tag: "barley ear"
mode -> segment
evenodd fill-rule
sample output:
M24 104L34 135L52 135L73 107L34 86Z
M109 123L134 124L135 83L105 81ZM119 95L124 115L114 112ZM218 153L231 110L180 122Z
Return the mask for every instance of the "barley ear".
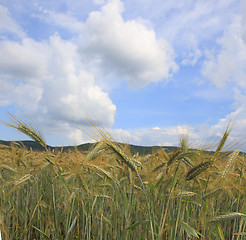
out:
M213 197L219 194L224 191L224 187L220 187L220 188L214 190L210 192L203 196L202 200L205 200Z
M143 167L142 166L141 162L137 161L137 160L126 155L119 145L113 142L109 141L106 142L110 149L118 156L120 160L128 166L132 171L137 172L137 166Z
M8 123L3 123L7 126L14 128L28 136L39 144L46 149L47 147L47 145L38 128L32 121L26 121L10 114L9 114L13 123L14 124Z
M167 164L169 166L170 166L181 152L181 149L179 149L173 153L170 158Z
M186 176L186 180L188 181L193 179L199 175L203 172L208 168L212 166L213 162L214 161L210 160L205 162L199 164L199 165L196 166L191 169L190 170L187 174Z
M190 159L191 158L186 157L182 157L184 158L181 158L181 161L186 165L189 167L194 167L194 165Z
M227 174L228 173L230 168L237 157L239 155L239 151L237 150L233 152L229 155L228 160L228 162L225 169L222 173L221 177L224 178Z
M106 151L107 145L106 146L105 142L101 141L102 142L97 143L95 147L89 152L85 158L86 161L93 160L98 157L98 156Z
M222 215L215 217L209 221L208 222L210 223L221 222L234 220L242 217L246 217L246 214L235 212L231 213L229 213L225 215Z
M227 127L223 135L222 139L221 139L217 148L215 152L215 155L218 155L221 151L224 146L227 139L231 131L230 122L227 126Z

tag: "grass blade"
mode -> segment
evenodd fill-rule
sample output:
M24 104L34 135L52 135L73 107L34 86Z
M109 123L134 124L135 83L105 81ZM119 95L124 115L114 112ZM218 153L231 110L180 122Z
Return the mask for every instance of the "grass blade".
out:
M198 231L193 228L188 224L185 222L181 220L180 220L178 221L180 225L185 231L189 237L194 237L199 238L198 233L197 235Z
M68 230L67 234L65 238L65 240L68 240L69 238L69 236L75 225L77 220L77 216L76 216L73 221L69 229Z
M134 228L139 225L150 221L148 220L143 220L132 224L125 229L125 230L129 230Z
M50 238L41 230L34 226L32 226L33 228L40 232L43 236L45 240L50 240Z
M58 177L60 180L66 191L70 194L71 194L71 191L67 183L64 178L60 173L59 171L58 173Z
M51 178L47 175L45 171L43 171L40 167L40 170L45 177L47 181L51 184L53 184L53 182Z

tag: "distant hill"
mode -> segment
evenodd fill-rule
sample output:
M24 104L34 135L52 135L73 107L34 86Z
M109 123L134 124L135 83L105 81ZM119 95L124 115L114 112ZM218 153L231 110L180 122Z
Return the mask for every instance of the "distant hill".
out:
M137 153L139 153L139 155L144 155L151 154L152 152L157 150L161 148L165 148L168 151L172 151L176 149L177 149L177 147L167 146L142 146L132 145L128 145L128 146L130 150L133 155ZM45 149L44 148L34 141L25 140L23 141L15 141L17 143L21 146L24 145L27 149L31 149L35 151L42 151ZM93 143L87 143L79 145L76 146L79 151L87 151L91 148L93 147ZM0 140L0 144L9 146L14 143L13 142L13 141L8 141ZM63 152L64 151L74 150L74 146L64 146L63 148ZM48 146L48 148L52 150L54 149L61 150L62 148L63 147L58 147ZM127 144L121 144L125 146Z

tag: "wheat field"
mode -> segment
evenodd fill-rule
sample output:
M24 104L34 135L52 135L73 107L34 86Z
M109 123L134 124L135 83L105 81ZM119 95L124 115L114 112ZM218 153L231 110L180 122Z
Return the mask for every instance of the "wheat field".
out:
M13 123L7 125L15 128L39 143L45 150L40 152L28 150L20 144L14 143L10 146L0 145L0 227L2 239L33 239L67 239L123 239L168 239L226 239L246 239L245 171L245 154L235 149L224 150L231 128L228 126L214 151L190 148L186 136L180 137L180 146L176 151L170 152L163 148L147 156L131 155L129 148L123 146L118 143L103 129L94 126L94 132L86 132L90 135L97 135L97 141L89 151L80 152L75 147L73 151L51 151L37 128L29 123L12 116Z

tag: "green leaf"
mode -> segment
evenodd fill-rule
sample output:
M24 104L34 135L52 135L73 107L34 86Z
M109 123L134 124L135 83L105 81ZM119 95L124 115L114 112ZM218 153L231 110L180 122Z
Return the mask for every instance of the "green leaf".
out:
M69 235L74 227L76 223L77 219L77 216L76 216L73 221L69 229L68 230L67 234L65 238L65 240L69 239Z
M181 220L179 220L179 223L181 226L185 231L190 238L191 236L199 238L198 233L197 235L197 230L196 230L189 225L185 222Z
M177 182L179 174L179 169L177 169L174 177L172 185L170 189L171 192L172 190L175 186Z
M246 236L246 232L243 232L239 233L235 233L232 235L242 236Z
M45 240L50 240L50 239L43 231L32 225L33 228L40 232L43 236Z
M220 225L221 224L216 224L217 226L216 225L218 232L219 235L221 240L225 240L222 229Z
M196 200L191 199L193 200L191 200L181 199L182 202L185 202L189 204L194 204L200 207L202 206L201 202Z
M129 230L134 228L139 225L143 223L149 222L149 220L144 220L137 222L133 224L132 224L125 229L125 230Z
M47 173L40 168L40 170L45 177L47 181L51 184L53 184L53 182L51 178L47 175Z
M152 192L158 193L158 192L154 184L153 183L149 181L149 185Z
M61 176L60 172L58 172L58 176L64 187L66 191L70 194L71 194L71 191L66 181L62 175Z
M161 178L159 180L156 184L155 187L157 188L160 184L165 176L165 174L162 174Z
M93 212L95 206L98 196L96 195L94 200L92 206L91 212Z

